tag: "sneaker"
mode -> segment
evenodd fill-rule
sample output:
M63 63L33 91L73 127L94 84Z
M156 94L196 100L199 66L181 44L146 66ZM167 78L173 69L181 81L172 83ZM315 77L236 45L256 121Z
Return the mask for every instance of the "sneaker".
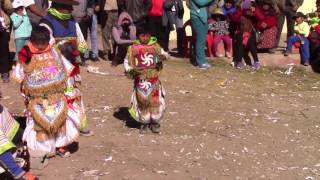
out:
M88 65L85 61L81 61L79 64L80 66L87 67Z
M93 136L94 134L92 131L88 130L80 130L80 135L86 137Z
M38 180L40 179L36 177L29 171L27 172L23 175L24 176L18 179L20 180Z
M311 64L308 62L304 62L303 65L305 66L309 66Z
M146 134L148 130L148 124L141 124L139 133L142 134Z
M67 150L64 148L59 148L56 153L58 155L63 158L70 157L71 153Z
M259 70L261 65L260 66L260 62L254 62L253 66L251 67L255 70Z
M205 64L201 64L197 66L201 69L208 69L212 66L211 65L207 63L203 63Z
M289 56L291 53L291 51L287 50L284 52L284 56Z
M235 68L238 69L242 69L243 67L243 63L241 62L235 62Z
M2 79L4 83L8 83L10 79L9 78L9 74L7 73L3 73L1 76Z
M216 54L216 57L220 58L224 56L221 54Z
M156 134L160 133L160 124L158 123L151 123L149 128L150 128L151 131Z
M232 56L230 52L226 52L226 57L228 58L232 58Z
M267 52L270 54L275 54L276 50L275 48L270 48L272 49L268 49Z
M97 57L93 57L90 59L94 62L100 61L101 60Z

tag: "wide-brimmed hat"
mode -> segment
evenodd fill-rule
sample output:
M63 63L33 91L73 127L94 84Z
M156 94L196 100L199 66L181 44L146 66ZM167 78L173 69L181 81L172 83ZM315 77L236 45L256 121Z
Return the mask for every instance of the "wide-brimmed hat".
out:
M295 19L299 17L306 18L306 17L302 12L298 12L292 17Z
M225 15L222 9L220 8L216 8L210 12L212 16L225 16Z
M71 5L69 6L75 5L79 5L79 2L76 0L51 0L53 4L54 3L66 5Z

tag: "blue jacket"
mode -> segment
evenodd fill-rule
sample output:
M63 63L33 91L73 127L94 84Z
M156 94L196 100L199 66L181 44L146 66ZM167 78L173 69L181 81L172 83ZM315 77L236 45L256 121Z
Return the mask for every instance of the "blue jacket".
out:
M200 19L203 23L207 23L208 17L207 7L209 6L212 1L213 0L190 0L190 11L191 17L196 17L200 18Z
M238 9L234 6L230 8L225 8L223 5L221 8L223 11L225 15L231 14L235 12L235 11Z
M13 13L10 17L13 23L13 28L15 31L15 38L27 38L31 36L32 27L28 16L26 15L24 15L22 16L15 13Z

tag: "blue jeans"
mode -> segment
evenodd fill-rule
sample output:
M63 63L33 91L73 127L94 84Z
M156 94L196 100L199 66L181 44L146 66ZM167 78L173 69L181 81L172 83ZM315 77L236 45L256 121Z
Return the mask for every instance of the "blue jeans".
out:
M13 179L18 179L22 177L24 174L25 173L21 167L17 165L17 164L13 158L11 153L7 151L7 152L4 153L0 155L0 162L3 167L15 178Z
M18 58L18 54L22 47L23 47L28 43L26 42L30 39L28 37L26 38L19 38L15 39L15 41L16 51L14 60L15 62Z
M98 57L98 49L97 32L98 25L97 21L97 17L96 14L94 14L91 19L91 26L89 27L90 31L90 35L91 47L92 56L93 58ZM89 50L85 52L84 56L85 58L89 58L90 51Z
M301 36L302 40L303 38L304 43L302 45L301 43L300 50L302 61L302 63L309 63L310 55L310 50L309 48L310 44L309 40L305 37ZM287 49L288 51L292 51L292 46L293 48L294 43L299 42L301 42L301 38L300 40L299 36L293 35L295 36L290 36L288 40Z
M206 40L208 29L208 23L203 23L200 18L195 16L191 16L191 23L193 34L194 32L193 36L196 37L195 40L195 45L196 61L198 65L204 64L207 63L205 53L206 44Z
M98 49L97 32L98 25L97 21L97 17L95 13L92 17L92 22L90 34L91 42L91 49L93 56L94 57L98 57Z

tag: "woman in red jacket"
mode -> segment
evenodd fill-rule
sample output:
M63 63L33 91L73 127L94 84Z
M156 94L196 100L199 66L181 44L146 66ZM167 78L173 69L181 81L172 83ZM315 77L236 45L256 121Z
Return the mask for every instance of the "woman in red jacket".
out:
M264 17L260 10L257 7L255 1L251 0L250 6L243 9L239 8L236 12L232 14L231 19L234 24L238 27L234 35L233 40L233 47L238 47L233 49L233 54L235 66L236 69L242 69L243 65L242 60L244 59L246 64L256 70L260 69L260 64L257 53L257 41L255 24L256 24L260 21L262 21ZM249 55L249 51L253 58L254 63L252 65L251 59Z
M263 0L261 4L259 9L260 9L263 15L263 20L256 23L256 27L259 32L260 32L261 42L257 44L258 49L262 49L269 50L275 47L277 31L277 21L276 12L272 5L272 2L269 0ZM273 53L273 50L268 52Z

